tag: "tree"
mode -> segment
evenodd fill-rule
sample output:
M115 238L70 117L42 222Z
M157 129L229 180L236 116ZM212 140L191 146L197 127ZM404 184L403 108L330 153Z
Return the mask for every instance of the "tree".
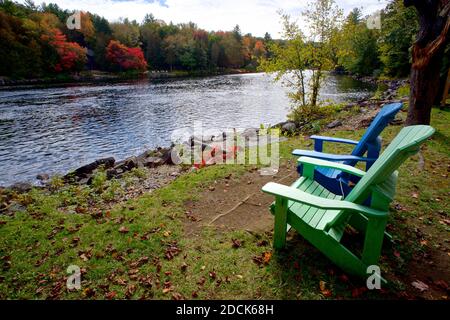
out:
M412 49L411 88L410 100L407 121L407 125L422 124L430 124L431 116L431 109L438 93L439 86L440 72L446 46L449 42L450 16L450 0L403 0L406 7L414 6L418 13L420 21L420 27L418 35Z
M303 13L306 17L309 28L309 39L305 36L296 23L291 21L290 15L281 13L284 32L283 37L286 43L273 43L268 46L273 57L261 60L261 70L276 74L276 79L294 90L288 94L294 105L291 117L298 122L308 118L315 112L318 101L318 96L325 70L330 70L333 66L331 40L338 26L342 13L332 0L317 0L312 3L312 9ZM310 73L309 82L307 75L308 68ZM306 86L310 90L307 94Z
M66 36L58 29L53 29L48 32L42 36L42 40L49 43L54 49L58 55L58 59L54 65L52 66L56 72L61 72L82 71L87 61L86 53L87 49L83 48L78 44L74 42L68 42Z
M144 55L141 49L137 47L133 48L130 48L120 43L119 41L111 40L107 48L106 53L106 58L113 66L121 71L135 70L138 71L145 71L147 67L147 63L145 60Z
M403 4L402 0L394 0L388 4L382 13L382 27L379 42L379 53L380 59L383 65L383 73L392 77L404 77L409 74L411 66L411 58L410 49L413 44L415 36L418 30L418 23L417 14L413 8L406 8Z
M380 68L380 62L378 54L378 30L370 30L367 28L366 21L361 18L361 13L359 9L355 8L348 16L340 31L336 34L336 38L334 39L337 50L337 64L343 67L349 72L360 75L371 75Z
M135 47L139 46L139 36L140 38L139 26L136 21L129 21L128 19L124 19L122 22L112 23L110 26L113 32L113 38L119 41L123 44L129 47Z

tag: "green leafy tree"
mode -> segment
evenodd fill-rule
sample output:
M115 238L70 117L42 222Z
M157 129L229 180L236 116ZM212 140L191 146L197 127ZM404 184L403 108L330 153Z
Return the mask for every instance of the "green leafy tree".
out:
M366 20L361 18L361 11L356 7L347 17L344 24L341 29L336 35L336 44L338 61L338 65L343 66L345 70L358 75L371 75L380 68L380 61L378 53L379 47L378 49L379 30L371 30L367 28Z
M402 77L408 75L411 67L411 54L410 49L412 46L418 30L418 20L416 11L412 8L406 8L401 0L394 0L389 3L382 13L382 26L380 40L380 59L383 64L385 74L394 77Z
M293 90L288 94L293 103L293 111L291 115L296 121L302 121L306 119L310 119L317 110L319 92L325 71L334 68L333 59L332 40L341 20L342 12L335 4L333 0L319 0L311 3L311 9L303 13L308 23L308 37L302 32L296 22L292 22L289 15L281 13L282 22L284 31L283 38L285 43L273 43L269 46L269 50L273 56L268 59L262 59L260 69L275 74L275 79L282 82Z

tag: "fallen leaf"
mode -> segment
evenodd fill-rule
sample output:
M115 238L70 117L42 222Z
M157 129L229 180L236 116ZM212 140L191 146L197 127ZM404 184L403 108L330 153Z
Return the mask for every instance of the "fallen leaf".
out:
M265 252L264 255L264 262L265 264L269 264L270 261L272 257L272 253L270 252Z
M124 234L129 233L129 229L126 227L122 226L119 230L120 233Z
M211 279L216 279L217 275L216 272L212 271L208 273L210 274L209 275Z
M133 296L136 291L136 286L134 284L130 284L127 288L125 295L126 298L129 299Z
M429 290L429 286L421 281L418 280L414 282L413 281L412 286L422 292L424 292L428 290Z
M197 283L198 285L203 286L205 284L206 280L206 278L205 277L201 277Z
M172 299L176 301L184 300L184 297L179 293L173 293L172 295Z
M320 290L321 292L324 297L328 297L327 298L332 296L332 294L331 290L327 289L326 286L326 282L322 281L321 280L319 284Z
M320 290L321 291L325 291L326 289L326 282L322 281L321 280L319 284Z
M188 266L184 261L181 266L181 270L182 272L186 272L188 267Z
M106 299L110 300L114 299L117 295L118 294L114 291L107 293L105 297L106 297Z
M448 284L443 280L439 280L435 282L435 286L436 285L440 288L444 290L448 290L449 288Z
M169 231L167 231L163 233L163 236L166 237L166 238L171 236L171 232Z
M368 288L367 287L363 287L361 288L356 288L352 290L352 296L353 298L357 298L361 296L363 294L368 291Z
M413 198L418 199L419 197L419 193L415 192L413 192L412 195Z
M240 248L242 246L242 242L236 239L232 239L232 247L236 249Z
M268 244L268 241L264 240L260 240L262 241L257 242L257 246L259 247L263 247L268 246L269 242Z
M198 298L198 294L195 290L194 292L192 292L191 296L193 297L191 298L195 298L193 299Z
M87 288L83 290L83 294L85 297L90 298L94 296L95 296L95 290L94 290L91 288Z

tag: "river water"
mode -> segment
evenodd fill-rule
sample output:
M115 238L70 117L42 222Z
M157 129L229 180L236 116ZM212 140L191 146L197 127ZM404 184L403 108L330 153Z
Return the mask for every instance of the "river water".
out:
M112 156L120 160L160 146L168 146L174 138L179 138L181 129L192 130L195 121L201 121L204 128L219 132L232 128L244 129L279 123L285 120L290 107L286 89L265 74L247 74L203 78L170 80L153 82L143 81L116 84L84 85L0 91L0 185L7 186L19 181L35 182L36 175L41 173L62 174L100 158ZM338 102L359 100L373 93L374 88L344 76L329 76L326 80L320 95L321 99Z

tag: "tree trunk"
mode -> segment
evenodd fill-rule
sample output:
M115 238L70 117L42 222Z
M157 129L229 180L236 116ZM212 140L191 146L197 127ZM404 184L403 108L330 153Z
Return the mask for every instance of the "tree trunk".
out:
M444 54L445 46L449 40L450 18L450 0L404 0L405 7L415 6L420 18L420 28L417 39L413 46L412 53L413 60L411 74L411 90L407 125L426 124L430 124L431 116L431 109L438 94L439 89L440 71Z

